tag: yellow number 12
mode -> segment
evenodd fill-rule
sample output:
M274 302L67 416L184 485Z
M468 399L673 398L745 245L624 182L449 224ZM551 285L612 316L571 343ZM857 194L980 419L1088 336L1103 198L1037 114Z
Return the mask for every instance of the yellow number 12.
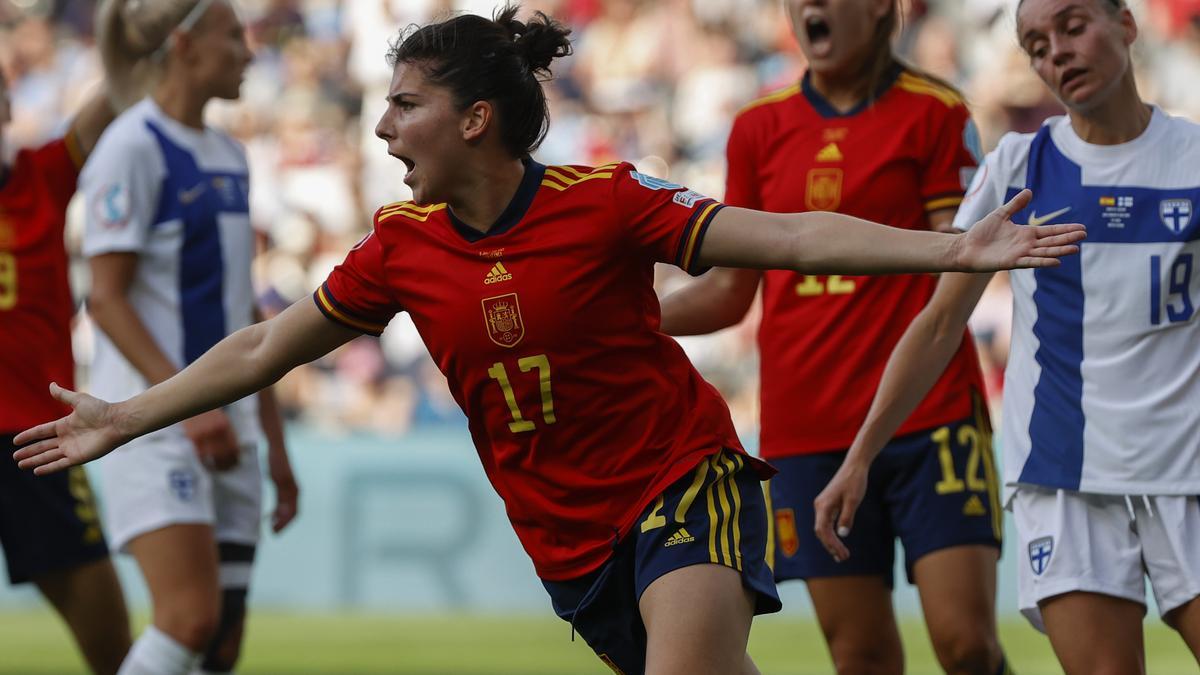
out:
M11 310L16 306L17 298L17 266L15 257L10 253L0 252L0 311Z
M552 397L550 364L546 355L542 354L534 356L521 358L517 362L521 372L528 372L536 368L538 372L542 406L542 413L545 424L550 425L556 422ZM532 431L536 428L533 421L524 419L520 409L505 367L502 362L495 362L488 371L488 375L499 383L513 419L508 425L513 434Z

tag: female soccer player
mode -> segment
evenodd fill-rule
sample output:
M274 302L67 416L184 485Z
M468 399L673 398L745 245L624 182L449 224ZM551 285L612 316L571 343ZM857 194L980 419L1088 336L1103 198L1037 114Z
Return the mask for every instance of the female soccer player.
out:
M995 624L995 569L1001 541L1001 523L978 360L968 331L959 330L950 367L888 442L882 462L874 468L852 544L857 555L840 563L830 557L812 531L814 499L838 470L862 420L891 348L933 293L937 278L928 274L881 277L817 276L793 272L720 269L664 299L662 331L679 335L708 333L740 322L762 283L763 307L759 336L761 360L761 455L780 470L767 486L775 523L774 571L776 580L804 579L838 673L902 672L905 660L891 601L896 537L903 542L908 579L918 587L932 644L945 672L991 675L1006 670ZM790 0L786 4L794 32L809 65L800 83L749 104L736 118L728 144L727 204L775 212L836 211L913 230L947 230L980 154L978 137L963 101L953 89L900 64L890 45L900 12L896 0Z
M0 449L11 448L13 435L37 419L64 412L62 405L46 394L40 382L48 378L74 382L70 321L74 313L63 238L67 207L75 191L79 169L114 116L105 89L89 100L75 117L64 137L37 149L19 151L12 167L0 165L0 383ZM15 463L0 459L0 538L12 584L32 581L62 616L74 636L92 672L103 675L116 673L130 645L129 621L120 586L100 526L88 479L81 468L43 479L19 471ZM11 120L7 80L0 72L0 128Z
M1066 116L1051 118L1036 134L1008 134L982 165L954 222L968 230L973 219L1026 187L1038 195L1018 216L1034 226L1067 218L1089 224L1089 243L1060 269L1013 273L1014 329L1005 386L1003 433L1005 484L1017 526L1020 608L1035 625L1046 630L1067 673L1144 672L1141 620L1145 612L1144 579L1148 575L1163 617L1200 656L1200 526L1200 421L1194 404L1200 397L1200 324L1195 313L1200 287L1195 261L1200 233L1193 207L1200 201L1200 126L1168 115L1140 100L1130 62L1130 48L1138 33L1134 18L1121 0L1026 0L1017 7L1018 37L1036 72L1069 110ZM894 350L867 419L846 461L817 504L817 532L830 551L844 559L848 546L833 531L851 529L872 459L921 398L953 354L963 327L988 281L988 275L948 275Z
M162 67L152 94L123 113L102 137L80 180L88 204L83 248L93 272L88 308L99 329L91 385L99 395L123 399L167 379L229 334L256 321L249 267L254 249L247 204L248 180L245 152L227 136L203 125L204 106L213 98L235 99L251 56L240 22L228 0L166 0L150 3L119 0L105 6L101 28L124 50L104 54L111 68L120 68L119 54L147 54ZM260 432L268 438L271 474L279 494L274 526L279 531L295 514L296 490L287 459L279 416L268 390L257 399L237 400L141 439L100 466L106 485L106 518L114 543L137 559L152 597L153 622L132 647L121 673L189 673L198 657L203 671L230 672L238 659L250 571L260 527L261 478L256 446Z
M372 230L307 302L299 302L269 321L236 332L171 379L116 406L55 387L79 411L16 439L35 444L16 453L26 467L46 472L101 456L134 437L245 396L364 332L378 335L396 312L408 311L466 415L480 459L560 616L567 618L602 659L623 673L755 673L745 651L752 616L780 608L765 556L767 520L758 481L772 469L742 452L724 402L691 366L676 342L657 331L659 315L652 284L654 262L670 262L692 272L714 264L799 268L814 272L894 272L1055 264L1083 234L1078 227L1020 228L1004 219L1028 194L999 209L965 237L894 229L835 214L776 215L732 208L619 163L599 167L543 166L530 157L547 128L546 102L538 77L548 75L552 59L569 53L568 30L541 14L525 25L510 6L493 21L469 14L423 27L397 43L389 55L395 70L377 133L404 167L416 200L381 207Z

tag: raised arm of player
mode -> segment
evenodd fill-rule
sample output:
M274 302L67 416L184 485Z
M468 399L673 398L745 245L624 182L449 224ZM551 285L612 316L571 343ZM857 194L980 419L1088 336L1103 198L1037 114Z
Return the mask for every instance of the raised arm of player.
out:
M51 384L51 394L74 409L70 415L23 432L15 440L16 446L32 443L13 454L22 469L34 469L39 475L54 472L101 457L129 440L199 414L233 402L269 386L294 367L324 355L361 333L328 320L307 297L272 319L246 327L225 338L180 373L124 402L110 403Z
M810 274L882 274L956 271L983 272L1014 268L1057 266L1059 257L1079 252L1074 244L1085 237L1083 225L1017 226L1010 218L1026 206L1033 194L1025 189L961 235L893 228L836 213L818 212L791 214L774 214L729 207L719 211L706 232L698 254L698 265L770 269L790 269Z
M841 467L815 501L815 532L835 560L843 561L851 554L840 538L848 535L857 509L866 491L869 469L875 458L934 385L960 346L967 321L993 274L955 274L943 275L928 304L913 320L891 354L865 421L855 438Z

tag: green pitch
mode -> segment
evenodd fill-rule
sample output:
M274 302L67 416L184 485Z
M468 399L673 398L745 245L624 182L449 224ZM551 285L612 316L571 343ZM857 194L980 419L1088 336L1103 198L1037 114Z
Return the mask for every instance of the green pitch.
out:
M519 675L603 675L609 671L593 658L583 641L570 642L570 628L558 619L521 616L445 616L295 615L261 612L251 618L239 674L246 675L322 674ZM82 666L60 623L51 613L40 612L0 613L0 674L26 675L83 673ZM831 666L814 622L784 618L769 618L756 622L750 649L765 675L795 675L831 672ZM1047 640L1016 618L1002 623L1002 638L1016 672L1025 675L1059 673ZM1196 665L1180 639L1155 618L1147 619L1148 672L1157 674L1196 673ZM921 624L912 620L903 625L910 673L919 674L939 672Z

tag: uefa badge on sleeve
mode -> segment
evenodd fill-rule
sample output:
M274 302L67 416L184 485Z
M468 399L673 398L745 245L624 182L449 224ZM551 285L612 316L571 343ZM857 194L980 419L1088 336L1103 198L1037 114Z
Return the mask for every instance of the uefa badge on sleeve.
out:
M1053 550L1053 537L1044 537L1031 541L1028 547L1030 563L1033 573L1039 576L1045 571L1049 564Z

